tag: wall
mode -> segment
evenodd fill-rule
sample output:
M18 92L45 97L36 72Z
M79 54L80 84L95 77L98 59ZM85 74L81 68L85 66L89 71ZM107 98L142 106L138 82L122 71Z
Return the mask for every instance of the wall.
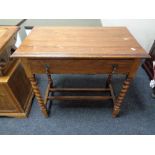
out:
M102 25L105 26L126 26L132 34L137 40L144 49L145 49L148 53L152 45L154 40L155 40L155 19L127 19L129 20L125 19L114 19L112 20L102 19Z

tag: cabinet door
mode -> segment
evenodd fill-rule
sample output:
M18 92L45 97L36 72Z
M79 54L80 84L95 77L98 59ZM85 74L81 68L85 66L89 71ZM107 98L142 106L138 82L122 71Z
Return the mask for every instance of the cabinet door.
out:
M17 112L17 110L14 104L14 103L13 99L9 93L9 91L6 84L0 84L0 113L6 112L4 113L9 112Z

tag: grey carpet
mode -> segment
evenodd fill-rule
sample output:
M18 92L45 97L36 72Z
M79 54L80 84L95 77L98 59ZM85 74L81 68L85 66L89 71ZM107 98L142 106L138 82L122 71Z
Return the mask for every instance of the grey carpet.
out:
M51 110L51 114L49 118L44 118L37 104L36 99L34 99L31 112L28 119L0 118L0 134L48 134L52 135L73 134L155 134L155 100L151 99L151 90L149 87L149 81L144 71L140 68L135 79L134 79L128 92L123 105L120 117L114 119L111 117L112 105L111 101L99 102L82 102L54 101ZM72 87L74 86L83 87L87 86L88 87L104 86L105 76L101 75L53 75L54 82L57 87L64 86ZM119 75L115 76L113 81L116 91L120 89L120 86L124 77ZM45 76L38 76L38 81L43 93L47 83Z

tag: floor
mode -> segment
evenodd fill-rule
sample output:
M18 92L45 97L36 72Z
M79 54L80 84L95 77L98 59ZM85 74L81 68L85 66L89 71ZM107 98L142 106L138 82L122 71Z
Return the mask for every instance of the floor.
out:
M114 119L111 117L112 107L112 101L98 102L91 102L93 101L85 102L68 102L56 101L52 103L51 113L49 118L44 118L35 99L33 101L32 109L28 118L26 119L5 118L0 118L0 134L7 134L11 135L18 134L26 134L62 135L91 135L100 134L104 135L125 134L155 134L155 100L151 98L151 90L149 86L149 81L143 69L140 68L135 79L134 79L128 92L123 105L120 117ZM68 87L72 87L76 86L81 87L100 87L104 86L105 76L101 75L53 75L55 86L60 87L66 86ZM114 75L113 82L116 93L118 89L119 91L124 76ZM47 77L38 75L37 77L40 87L43 93L47 83L46 78Z

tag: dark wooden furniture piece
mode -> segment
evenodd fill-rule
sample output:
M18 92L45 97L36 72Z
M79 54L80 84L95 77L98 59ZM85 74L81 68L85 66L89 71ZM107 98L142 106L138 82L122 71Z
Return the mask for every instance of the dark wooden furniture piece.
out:
M148 75L150 80L152 80L154 77L153 65L153 61L155 61L155 40L154 42L149 53L149 56L150 54L151 58L146 59L142 65L142 66Z
M19 28L15 26L1 26L0 29L0 116L22 117L26 117L30 109L32 97L33 97L33 93L31 85L19 60L18 60L14 58L10 58L10 55L14 52L16 48L15 45L17 32Z
M119 114L122 103L131 82L135 75L138 68L140 64L140 60L144 58L149 58L149 56L144 50L137 42L134 38L125 27L58 27L35 27L30 34L24 41L20 47L16 50L12 57L19 58L24 66L26 73L32 85L32 87L41 109L45 117L48 117L48 111L47 106L48 100L60 99L61 100L105 100L110 99L114 102L114 106L112 116L115 117ZM69 74L102 74L104 73L109 74L106 84L105 88L61 88L55 88L52 81L51 74ZM58 91L94 91L92 92L101 91L106 91L110 92L110 96L55 96L54 93ZM113 88L111 83L112 79L112 75L118 73L127 75L120 92L118 96L115 97ZM47 74L48 80L48 84L47 89L45 93L45 99L42 98L37 82L34 75L36 73L43 74Z

